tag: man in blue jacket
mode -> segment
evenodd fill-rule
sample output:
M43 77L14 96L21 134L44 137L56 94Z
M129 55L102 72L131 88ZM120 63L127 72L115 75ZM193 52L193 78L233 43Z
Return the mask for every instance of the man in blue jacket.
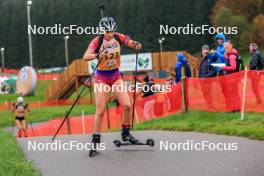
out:
M223 45L226 41L225 35L222 33L220 33L215 36L215 37L217 45L217 47L215 51L215 55L217 58L217 62L220 63L225 63L224 55L225 53L225 49Z
M177 55L177 59L178 59L177 63L175 65L175 71L176 75L175 80L176 83L180 82L181 78L181 70L182 66L184 68L185 76L187 77L191 77L192 74L191 73L190 65L189 65L188 61L185 57L180 51Z
M223 45L226 41L225 35L222 33L218 33L215 37L216 42L217 46L216 49L211 51L213 53L212 56L213 58L217 58L216 63L225 63L225 59L224 57L225 53L225 49ZM220 75L222 75L225 73L220 69L222 68L215 67L216 72Z

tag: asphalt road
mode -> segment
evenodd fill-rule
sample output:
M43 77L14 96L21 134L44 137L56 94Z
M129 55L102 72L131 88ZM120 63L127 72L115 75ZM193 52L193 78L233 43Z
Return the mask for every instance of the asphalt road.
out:
M252 140L244 138L218 135L212 135L203 133L183 132L155 131L138 131L133 133L140 139L144 140L152 137L155 141L155 147L143 146L128 146L117 148L113 145L113 140L121 137L119 133L105 133L102 140L105 144L106 150L100 152L100 153L91 159L88 155L89 151L85 150L78 151L75 147L73 151L64 151L42 150L43 144L51 142L51 137L28 138L16 139L23 149L27 158L35 164L36 168L40 170L44 176L82 176L86 175L107 176L138 176L142 175L147 176L210 176L264 176L264 142ZM214 143L210 144L213 148L216 144L223 143L227 144L232 143L233 147L227 147L227 149L235 149L237 146L237 150L227 151L212 151L207 148L203 151L199 151L191 150L187 151L182 148L179 150L174 150L177 143L187 143L185 142L193 140L192 144L200 143L206 140L205 144ZM71 141L83 143L90 142L91 135L73 135L71 136L58 136L57 139L62 144ZM38 143L39 150L33 151L28 149L29 141ZM171 145L171 150L161 149L160 141L167 142Z

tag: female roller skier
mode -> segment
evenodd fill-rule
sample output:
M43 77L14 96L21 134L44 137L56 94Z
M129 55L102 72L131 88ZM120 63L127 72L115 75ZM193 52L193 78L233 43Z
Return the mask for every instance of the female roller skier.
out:
M123 85L123 81L121 78L119 70L120 62L121 44L124 44L128 47L138 50L142 49L142 45L138 42L133 41L129 36L116 32L117 27L116 23L112 17L103 17L99 23L99 28L103 30L103 34L93 39L89 45L83 57L83 60L90 61L88 60L98 59L99 64L95 73L95 84L102 89L98 90L95 90L96 114L95 115L94 132L92 136L92 142L93 148L90 152L90 155L98 149L98 144L100 143L101 133L102 120L104 115L107 101L107 96L108 92L103 91L105 86L119 86ZM118 92L117 90L113 89L113 93L114 92L121 106L123 111L122 116L122 130L121 135L123 141L128 141L134 144L139 141L133 137L130 132L131 114L131 102L127 91Z
M22 131L24 132L24 136L27 137L27 128L25 116L26 114L26 109L29 113L30 111L27 104L24 103L24 101L23 96L22 98L21 96L17 98L17 103L14 103L12 108L11 111L11 112L15 112L16 126L17 124L18 130L18 137L22 137Z

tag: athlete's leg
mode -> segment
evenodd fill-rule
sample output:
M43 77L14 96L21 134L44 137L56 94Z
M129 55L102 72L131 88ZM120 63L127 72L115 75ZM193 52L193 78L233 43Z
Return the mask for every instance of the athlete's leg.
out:
M21 122L22 124L22 128L24 132L25 137L27 137L27 131L26 120L22 120Z
M113 90L122 108L122 124L130 124L131 122L131 114L132 108L131 110L132 105L131 107L131 102L128 94L126 90L124 89L121 91L116 90L118 89L113 88ZM114 88L114 86L118 86L123 85L124 86L123 80L122 79L118 79L113 85Z
M104 88L107 86L109 87L109 86L103 83L95 83L98 85L95 85L95 96L96 110L94 126L94 133L100 133L101 131L102 121L105 111L107 100L107 96L108 92L103 91L108 89Z
M100 142L101 137L100 133L101 133L102 122L105 111L105 109L107 101L107 94L109 93L104 91L106 86L110 87L104 83L96 83L95 86L95 95L96 111L94 123L94 132L92 136L92 148L90 151L90 156L91 156L93 152L97 151L98 146L97 146Z
M129 130L130 130L131 116L131 110L132 112L131 106L131 102L128 94L125 88L121 89L120 90L122 91L118 91L117 87L120 86L125 86L122 79L118 79L118 80L114 82L113 86L113 90L122 108L122 140L125 141L129 141L132 143L136 143L139 141L133 137L130 133Z
M18 137L21 137L22 128L22 124L21 124L20 120L16 120L16 124L18 129Z

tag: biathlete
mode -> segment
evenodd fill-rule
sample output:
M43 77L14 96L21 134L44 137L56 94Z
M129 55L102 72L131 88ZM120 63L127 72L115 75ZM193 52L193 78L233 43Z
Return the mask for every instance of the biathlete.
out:
M17 103L13 104L13 106L11 110L12 114L14 111L15 113L16 124L18 128L18 136L21 137L22 137L22 131L24 132L24 136L27 137L27 127L25 117L25 111L27 110L29 113L30 111L27 104L24 103L24 101L23 96L22 98L21 96L17 98Z
M97 147L100 142L102 121L108 97L108 93L103 91L105 86L114 86L112 85L120 86L124 84L119 71L120 63L121 44L125 44L127 47L139 50L142 48L142 45L138 42L132 40L129 36L116 32L117 27L116 23L112 17L104 17L100 20L99 25L100 29L104 29L103 34L93 39L89 45L83 57L83 60L90 61L88 60L98 59L99 64L95 73L95 84L98 84L97 87L102 87L102 91L95 91L96 110L94 128L94 132L92 136L92 145ZM131 102L128 94L126 91L120 92L113 90L121 106L123 111L122 116L122 130L121 135L123 141L127 141L133 144L135 144L139 141L131 135L130 131L131 115L132 110ZM90 151L96 152L96 147Z

